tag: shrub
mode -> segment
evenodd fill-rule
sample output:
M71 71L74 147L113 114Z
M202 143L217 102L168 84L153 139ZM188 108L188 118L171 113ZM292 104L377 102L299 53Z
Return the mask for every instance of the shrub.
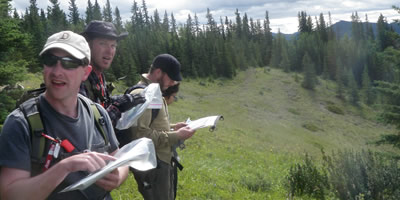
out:
M374 199L400 199L400 169L398 165L398 161L391 158L387 158L381 155L375 153L363 151L359 153L352 152L352 151L347 150L345 151L340 151L337 153L332 153L332 156L328 156L322 151L325 169L328 173L329 180L335 194L340 199L360 199L360 197L365 200Z
M310 157L306 153L304 163L297 163L290 168L289 173L286 178L287 179L287 183L286 187L291 197L298 196L308 195L310 197L318 199L325 199L326 192L329 188L328 179L324 171L320 172L316 166L315 166Z
M255 173L257 174L248 174L245 176L241 176L241 181L239 182L250 190L255 192L264 191L269 191L271 187L271 184L266 177L265 178L263 174Z
M321 130L323 129L321 129L315 125L311 123L305 123L307 124L303 124L302 126L307 129L313 132L315 132Z
M333 104L330 104L325 107L331 112L337 114L343 115L344 113L344 111L339 107Z
M297 110L293 108L288 108L288 111L293 114L296 115L300 115L300 112Z

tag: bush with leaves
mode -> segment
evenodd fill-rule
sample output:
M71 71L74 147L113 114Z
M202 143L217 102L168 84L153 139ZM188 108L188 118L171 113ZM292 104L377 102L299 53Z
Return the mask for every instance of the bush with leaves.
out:
M398 161L370 151L363 151L358 153L348 150L345 151L333 152L332 156L328 156L322 151L324 163L324 167L328 173L329 181L336 196L340 199L347 200L352 199L356 200L361 198L365 200L374 199L400 199L400 169L398 165Z
M298 196L308 195L310 197L318 199L325 199L326 192L329 188L328 179L325 172L318 169L315 165L311 159L306 153L304 163L297 163L290 168L289 173L286 178L287 180L287 184L286 186L291 197Z

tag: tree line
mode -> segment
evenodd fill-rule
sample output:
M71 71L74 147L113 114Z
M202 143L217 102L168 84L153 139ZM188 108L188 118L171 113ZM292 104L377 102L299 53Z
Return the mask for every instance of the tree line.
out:
M178 25L173 13L155 11L150 15L145 0L132 2L130 19L123 23L118 7L113 8L108 0L105 5L101 5L95 0L88 0L85 13L79 13L76 0L69 0L68 11L61 10L59 0L51 0L46 10L38 8L36 0L31 0L24 13L18 13L16 9L11 7L10 0L0 0L0 86L12 85L23 79L25 72L38 72L42 69L38 55L48 36L62 30L71 30L80 34L91 20L102 20L112 22L120 32L129 31L129 36L119 42L113 65L106 73L108 80L113 81L123 77L126 85L136 84L138 74L147 72L153 58L160 53L169 53L181 60L183 77L233 78L237 71L252 67L273 67L282 69L286 72L303 74L302 87L313 90L322 78L337 82L337 97L356 105L383 103L390 106L385 118L392 122L400 118L400 110L397 89L399 83L400 49L400 37L391 27L382 14L378 19L375 33L366 14L363 22L356 11L350 16L352 27L351 34L339 37L333 27L330 15L327 21L324 14L312 17L304 11L298 12L298 33L288 39L279 31L274 36L271 31L268 11L265 11L265 19L254 19L236 9L234 19L224 17L214 18L210 9L206 9L206 24L200 24L197 14L193 16L189 14L185 23ZM1 123L14 104L5 102L12 101L13 95L1 93L1 99L0 118ZM386 95L378 96L376 90ZM400 10L394 6L394 10Z

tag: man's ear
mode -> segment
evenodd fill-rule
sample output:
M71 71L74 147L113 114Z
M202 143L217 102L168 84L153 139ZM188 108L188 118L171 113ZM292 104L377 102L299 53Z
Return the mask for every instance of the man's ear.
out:
M89 66L84 67L85 73L83 77L83 80L81 81L85 81L88 77L90 74L92 70L92 66L91 65L87 65Z
M159 78L164 74L161 72L164 72L160 69L162 68L158 68L154 70L154 73L158 79Z

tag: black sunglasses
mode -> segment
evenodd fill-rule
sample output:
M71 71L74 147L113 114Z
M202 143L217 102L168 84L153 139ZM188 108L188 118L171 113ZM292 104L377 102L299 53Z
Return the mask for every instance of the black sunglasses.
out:
M75 69L79 67L80 66L84 66L88 65L88 60L86 59L80 60L75 58L67 57L59 57L49 53L47 53L42 55L42 63L47 66L50 67L55 67L59 59L61 63L61 64L64 69Z

